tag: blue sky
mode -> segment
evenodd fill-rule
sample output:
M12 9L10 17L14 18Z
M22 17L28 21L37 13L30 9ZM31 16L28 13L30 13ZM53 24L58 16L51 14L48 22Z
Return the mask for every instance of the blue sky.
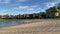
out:
M21 14L25 14L38 13L44 11L49 8L57 5L60 1L60 0L0 0L0 15L9 14L14 15Z

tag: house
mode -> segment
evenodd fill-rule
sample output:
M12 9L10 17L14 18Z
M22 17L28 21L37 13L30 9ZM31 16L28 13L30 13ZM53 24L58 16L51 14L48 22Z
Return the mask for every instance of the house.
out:
M10 18L12 16L7 14L6 15L2 15L1 18Z
M52 7L46 10L46 17L47 17L51 18L60 16L60 11L57 11L56 6Z

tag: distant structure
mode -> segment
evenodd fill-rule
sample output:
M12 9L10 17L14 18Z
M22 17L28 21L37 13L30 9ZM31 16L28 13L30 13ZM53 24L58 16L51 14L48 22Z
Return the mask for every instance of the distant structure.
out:
M56 13L55 14L54 11L56 12L56 8L55 6L53 7L52 7L46 10L46 17L48 18L52 17L51 18L56 16Z
M57 7L56 5L56 9L57 11L56 16L60 16L60 2Z
M2 15L1 18L10 18L12 16L8 14L4 14L6 15Z

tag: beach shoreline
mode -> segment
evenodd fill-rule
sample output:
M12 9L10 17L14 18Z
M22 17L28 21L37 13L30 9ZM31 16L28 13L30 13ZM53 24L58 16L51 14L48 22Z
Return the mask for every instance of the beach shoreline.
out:
M36 19L34 20L23 20L25 23L26 21L27 23L28 24L25 24L13 26L8 27L0 28L0 34L2 33L3 34L57 34L58 33L59 34L60 30L60 26L59 27L55 27L57 23L59 26L60 24L60 22L59 24L60 20L56 20L48 19ZM29 22L30 22L32 23L28 23ZM54 32L57 31L59 32Z

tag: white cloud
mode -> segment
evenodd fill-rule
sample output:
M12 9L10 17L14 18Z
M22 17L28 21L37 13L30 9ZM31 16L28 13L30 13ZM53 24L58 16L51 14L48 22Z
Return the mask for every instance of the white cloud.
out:
M29 0L27 0L17 0L14 2L25 2Z
M20 0L18 1L23 2L27 1L29 0Z
M13 9L20 9L18 7L14 7Z
M56 2L49 2L47 4L46 2L46 6L49 7L47 8L55 6Z
M57 0L59 1L60 1L60 0Z
M30 8L27 10L34 10L34 8Z
M39 6L36 5L32 5L31 7L35 8Z
M37 6L33 5L35 6L24 6L14 7L14 10L24 12L24 11L28 12L32 12L36 11L41 10L41 8Z
M42 8L37 8L40 9Z
M29 8L29 6L19 6L20 9L25 9Z
M10 0L0 0L0 3L10 3Z
M51 7L52 7L59 4L60 2L60 0L54 0L53 2L49 2L45 3L48 8Z
M19 8L19 10L23 9L28 10L33 10L37 7L39 6L21 6L13 8L16 10L17 9L18 10Z

